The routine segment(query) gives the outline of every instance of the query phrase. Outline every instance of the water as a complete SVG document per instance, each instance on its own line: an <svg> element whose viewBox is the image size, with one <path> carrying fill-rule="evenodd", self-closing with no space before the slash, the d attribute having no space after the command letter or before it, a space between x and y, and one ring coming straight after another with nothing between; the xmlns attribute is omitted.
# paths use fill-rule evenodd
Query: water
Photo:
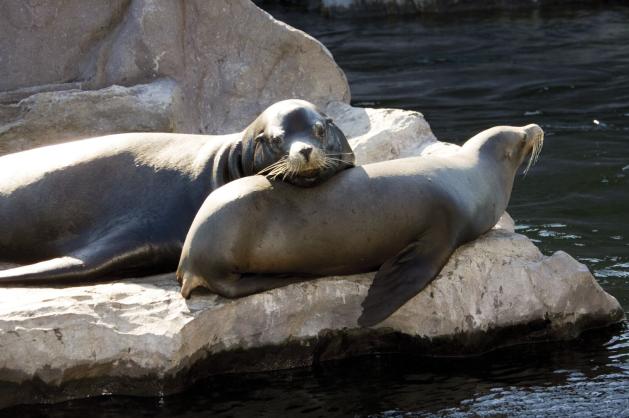
<svg viewBox="0 0 629 418"><path fill-rule="evenodd" d="M355 105L412 109L423 112L438 138L459 142L492 125L539 123L546 132L545 146L538 163L525 178L517 179L509 209L520 231L536 241L545 254L563 249L588 265L604 288L619 299L625 310L629 310L629 166L629 8L605 8L484 15L453 15L418 18L363 20L330 20L279 8L270 9L274 15L322 40L348 75ZM160 398L105 397L67 402L52 406L27 406L4 411L25 416L124 416L384 416L598 416L629 417L629 330L623 326L605 332L589 334L568 344L513 348L474 359L440 360L392 356L352 360L311 369L207 379L183 394Z"/></svg>

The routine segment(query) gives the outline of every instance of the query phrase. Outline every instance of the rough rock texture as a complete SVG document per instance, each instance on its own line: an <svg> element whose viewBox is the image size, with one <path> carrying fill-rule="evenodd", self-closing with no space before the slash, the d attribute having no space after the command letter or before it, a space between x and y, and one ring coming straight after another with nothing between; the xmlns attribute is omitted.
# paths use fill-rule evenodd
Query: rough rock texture
<svg viewBox="0 0 629 418"><path fill-rule="evenodd" d="M115 106L106 109L98 106L100 101L112 103L112 85L131 86L151 84L156 79L169 78L184 99L169 110L172 123L161 123L147 126L145 118L140 118L137 125L122 123L113 131L168 130L189 133L225 133L242 129L264 108L276 101L288 98L303 98L324 107L330 101L349 101L349 88L345 77L326 48L313 38L277 20L247 0L119 0L108 2L93 0L70 0L62 2L30 2L11 0L0 3L0 105L0 149L15 150L8 143L18 143L16 150L68 138L67 131L80 137L100 135L104 132L98 122L102 119L114 119L120 115ZM37 117L51 127L48 132L43 127L14 129L14 125L24 126L24 113L37 106ZM148 115L155 112L154 104L139 101L134 104L134 115L145 109Z"/></svg>
<svg viewBox="0 0 629 418"><path fill-rule="evenodd" d="M428 124L421 113L396 109L377 109L352 107L342 102L332 102L327 106L326 111L329 116L333 117L337 124L346 135L356 155L356 163L360 165L380 161L419 155L426 147L435 146L442 143L436 140Z"/></svg>
<svg viewBox="0 0 629 418"><path fill-rule="evenodd" d="M230 301L208 293L197 294L187 301L179 296L179 288L173 274L106 284L65 289L3 289L0 294L0 374L5 383L0 390L0 404L49 400L102 393L159 394L177 390L194 379L212 373L253 371L301 366L320 361L380 351L398 351L428 354L458 354L475 353L514 343L573 338L586 328L610 324L623 318L623 311L616 300L602 290L585 267L561 251L547 258L525 237L503 229L495 229L474 242L458 249L435 281L374 330L357 330L356 321L373 274L325 278L293 285L234 301ZM34 378L38 385L19 385Z"/></svg>
<svg viewBox="0 0 629 418"><path fill-rule="evenodd" d="M255 0L256 3L264 4L279 3L289 3L310 10L320 12L328 16L337 17L355 17L359 15L381 16L386 15L432 13L443 13L479 11L525 9L531 9L553 5L562 6L573 4L592 4L601 3L601 0L305 0Z"/></svg>
<svg viewBox="0 0 629 418"><path fill-rule="evenodd" d="M0 155L23 150L37 146L48 145L66 140L78 139L88 136L96 136L122 132L147 131L177 132L180 125L178 121L181 112L182 100L174 80L162 79L146 85L137 85L129 88L115 85L98 91L70 90L33 94L16 104L0 105L0 118L12 119L11 123L0 126Z"/></svg>

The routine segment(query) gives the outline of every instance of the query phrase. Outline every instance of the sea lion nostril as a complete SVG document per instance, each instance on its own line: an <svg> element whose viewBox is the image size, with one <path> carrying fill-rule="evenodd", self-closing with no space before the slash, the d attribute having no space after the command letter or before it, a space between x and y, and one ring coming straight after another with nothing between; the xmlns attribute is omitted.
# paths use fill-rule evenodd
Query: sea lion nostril
<svg viewBox="0 0 629 418"><path fill-rule="evenodd" d="M300 149L299 153L301 153L307 161L308 161L312 151L313 150L311 146L309 146L301 149Z"/></svg>

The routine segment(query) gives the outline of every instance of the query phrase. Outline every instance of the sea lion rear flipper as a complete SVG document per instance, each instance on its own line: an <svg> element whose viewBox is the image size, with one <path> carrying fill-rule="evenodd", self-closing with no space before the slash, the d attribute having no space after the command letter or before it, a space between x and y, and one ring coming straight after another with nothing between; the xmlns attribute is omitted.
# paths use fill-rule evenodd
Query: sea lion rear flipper
<svg viewBox="0 0 629 418"><path fill-rule="evenodd" d="M111 237L107 237L86 247L65 256L51 259L32 264L0 271L0 286L13 285L32 285L74 283L89 281L100 280L109 276L113 279L133 275L146 264L150 257L155 261L151 264L159 266L168 262L170 258L178 254L175 248L171 251L163 250L159 253L132 242L119 242Z"/></svg>
<svg viewBox="0 0 629 418"><path fill-rule="evenodd" d="M431 234L425 234L422 238L410 244L399 253L385 262L380 268L376 275L365 299L362 304L363 311L358 320L358 324L363 327L372 326L384 320L424 288L435 278L447 261L452 252L451 248L441 248L435 245L439 241L431 238Z"/></svg>
<svg viewBox="0 0 629 418"><path fill-rule="evenodd" d="M0 285L24 285L50 283L52 284L59 277L67 276L70 273L82 270L84 267L84 261L73 257L67 256L47 260L32 264L13 268L0 271Z"/></svg>

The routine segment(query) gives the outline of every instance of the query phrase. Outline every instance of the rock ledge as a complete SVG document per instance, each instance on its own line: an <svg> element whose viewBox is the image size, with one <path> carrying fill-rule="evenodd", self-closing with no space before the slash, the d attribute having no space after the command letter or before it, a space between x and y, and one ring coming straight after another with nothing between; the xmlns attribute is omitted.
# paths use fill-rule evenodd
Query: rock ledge
<svg viewBox="0 0 629 418"><path fill-rule="evenodd" d="M531 342L574 338L585 329L609 325L622 320L625 316L616 299L603 291L585 267L562 251L545 258L526 237L505 229L494 229L479 239L458 249L436 280L389 318L370 331L357 328L356 321L373 274L323 278L232 301L207 293L198 293L187 301L179 296L179 287L173 274L126 280L115 283L67 288L14 288L0 290L0 375L4 381L0 395L0 407L16 403L49 401L107 393L157 395L180 390L197 379L215 373L247 372L304 366L322 361L378 352L410 352L428 355L458 355L475 354L506 345Z"/></svg>

